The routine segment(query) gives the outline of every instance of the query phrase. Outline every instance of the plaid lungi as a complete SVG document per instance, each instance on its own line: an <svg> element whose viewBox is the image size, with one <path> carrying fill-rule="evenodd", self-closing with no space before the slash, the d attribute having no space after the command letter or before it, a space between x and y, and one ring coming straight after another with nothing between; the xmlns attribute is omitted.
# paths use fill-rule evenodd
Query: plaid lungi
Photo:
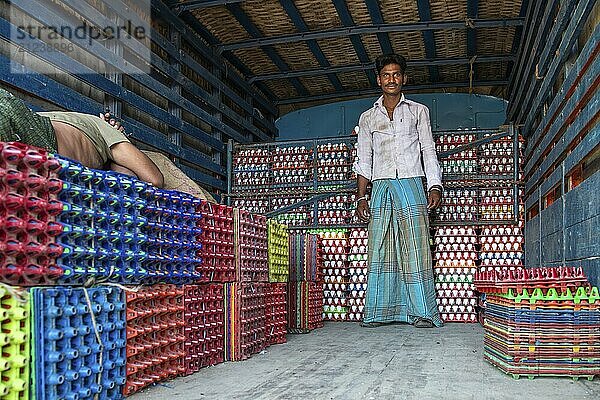
<svg viewBox="0 0 600 400"><path fill-rule="evenodd" d="M16 97L6 90L0 89L0 141L5 142L17 141L42 148L54 153L57 152L57 143L55 133L49 118L41 116L33 112L26 106L24 102Z"/></svg>
<svg viewBox="0 0 600 400"><path fill-rule="evenodd" d="M437 326L441 326L442 322L439 316L435 295L429 235L427 203L421 177L410 178L374 180L373 185L370 208L372 216L369 226L368 251L369 269L364 314L364 322L401 322L414 323L416 317L428 318Z"/></svg>

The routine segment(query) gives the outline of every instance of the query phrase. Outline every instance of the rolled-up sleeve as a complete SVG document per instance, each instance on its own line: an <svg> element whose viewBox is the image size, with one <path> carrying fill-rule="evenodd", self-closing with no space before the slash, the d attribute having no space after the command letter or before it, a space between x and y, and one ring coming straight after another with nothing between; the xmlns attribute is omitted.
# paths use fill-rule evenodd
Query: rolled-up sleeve
<svg viewBox="0 0 600 400"><path fill-rule="evenodd" d="M372 181L372 162L373 152L372 135L367 122L367 118L364 113L360 118L358 126L359 128L357 144L357 152L355 161L353 165L353 169L355 173L364 177Z"/></svg>
<svg viewBox="0 0 600 400"><path fill-rule="evenodd" d="M429 110L426 106L421 106L419 112L417 127L423 160L424 171L426 176L428 191L433 185L438 185L442 186L442 175L435 148L435 144L433 138L430 121Z"/></svg>

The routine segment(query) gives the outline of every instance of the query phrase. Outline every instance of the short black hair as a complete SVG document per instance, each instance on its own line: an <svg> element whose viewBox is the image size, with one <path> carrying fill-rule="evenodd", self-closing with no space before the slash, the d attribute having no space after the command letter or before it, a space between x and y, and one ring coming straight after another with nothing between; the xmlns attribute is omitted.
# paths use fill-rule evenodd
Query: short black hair
<svg viewBox="0 0 600 400"><path fill-rule="evenodd" d="M405 58L401 55L393 53L391 54L387 54L377 57L375 64L376 69L378 76L382 69L387 65L391 64L395 64L399 65L402 73L406 72L407 63Z"/></svg>

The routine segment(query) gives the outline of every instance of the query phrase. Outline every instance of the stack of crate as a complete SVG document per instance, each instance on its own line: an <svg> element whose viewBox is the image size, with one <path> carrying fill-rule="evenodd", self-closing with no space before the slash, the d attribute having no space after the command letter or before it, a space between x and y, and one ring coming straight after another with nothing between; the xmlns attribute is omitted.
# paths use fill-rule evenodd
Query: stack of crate
<svg viewBox="0 0 600 400"><path fill-rule="evenodd" d="M368 268L367 256L368 254L368 232L366 228L354 228L350 230L348 262L349 260L349 267L348 271L349 275L348 294L347 305L348 309L347 320L352 321L359 321L363 319L363 313L365 302L365 297L367 288Z"/></svg>
<svg viewBox="0 0 600 400"><path fill-rule="evenodd" d="M538 376L567 376L575 378L586 377L590 380L600 373L600 296L597 287L590 287L581 268L565 267L554 267L525 269L518 267L502 267L496 270L482 271L476 275L477 289L486 294L486 305L484 347L484 358L504 372L516 378L523 376L531 378Z"/></svg>
<svg viewBox="0 0 600 400"><path fill-rule="evenodd" d="M184 319L186 323L184 327L185 337L185 363L186 375L197 371L201 368L214 365L224 361L224 285L216 283L192 285L184 285Z"/></svg>
<svg viewBox="0 0 600 400"><path fill-rule="evenodd" d="M323 287L324 295L323 320L340 321L346 321L348 313L349 274L348 259L349 238L347 229L323 229L317 231L322 240L323 248L323 268L324 282Z"/></svg>
<svg viewBox="0 0 600 400"><path fill-rule="evenodd" d="M294 333L305 333L323 326L323 248L321 239L318 235L305 233L295 233L291 232L289 237L290 261L290 281L288 285L287 301L288 319L288 331Z"/></svg>
<svg viewBox="0 0 600 400"><path fill-rule="evenodd" d="M184 327L186 323L184 316L184 288L173 285L153 285L126 292L127 315L127 379L123 392L126 396L151 384L176 377L185 372Z"/></svg>

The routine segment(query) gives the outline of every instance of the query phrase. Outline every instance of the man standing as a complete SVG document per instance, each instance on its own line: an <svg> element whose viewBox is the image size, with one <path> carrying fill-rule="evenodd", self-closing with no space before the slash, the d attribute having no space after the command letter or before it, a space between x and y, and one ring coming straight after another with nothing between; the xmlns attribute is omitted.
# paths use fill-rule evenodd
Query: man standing
<svg viewBox="0 0 600 400"><path fill-rule="evenodd" d="M406 83L406 60L400 55L392 54L378 57L376 61L377 81L383 92L372 108L361 114L358 126L357 157L353 168L357 175L357 215L362 222L369 222L368 256L369 271L364 313L363 327L375 327L386 323L405 322L418 327L442 326L437 308L429 240L428 210L439 206L442 193L441 174L431 130L428 107L406 99L402 93L402 85ZM369 206L366 186L372 181L372 193ZM428 198L426 198L421 177L426 175Z"/></svg>

